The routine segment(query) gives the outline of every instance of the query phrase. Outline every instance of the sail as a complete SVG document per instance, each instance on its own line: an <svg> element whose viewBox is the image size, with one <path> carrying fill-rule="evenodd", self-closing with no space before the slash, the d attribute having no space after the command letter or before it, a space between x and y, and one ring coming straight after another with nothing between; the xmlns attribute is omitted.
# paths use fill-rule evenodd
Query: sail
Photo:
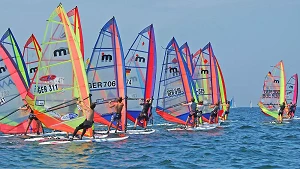
<svg viewBox="0 0 300 169"><path fill-rule="evenodd" d="M128 82L127 85L127 91L129 99L127 101L127 118L135 123L135 120L138 116L142 108L139 104L139 99L145 100L149 98L153 98L155 88L156 74L157 59L156 58L156 48L154 30L152 23L151 25L142 30L138 35L131 46L126 55L125 59L126 77ZM145 123L138 123L140 126L145 127ZM150 108L147 115L150 116L151 110Z"/></svg>
<svg viewBox="0 0 300 169"><path fill-rule="evenodd" d="M195 92L193 86L193 82L191 78L191 75L185 62L181 52L174 37L169 43L166 48L164 59L162 66L161 74L159 84L159 90L158 94L156 112L163 118L168 121L181 124L185 124L187 118L190 111L188 106L181 106L182 103L190 102Z"/></svg>
<svg viewBox="0 0 300 169"><path fill-rule="evenodd" d="M25 44L24 46L23 53L23 59L26 65L27 71L29 75L30 82L33 81L35 74L38 68L39 59L40 59L42 54L41 52L41 48L34 35L32 34Z"/></svg>
<svg viewBox="0 0 300 169"><path fill-rule="evenodd" d="M101 123L108 125L112 117L112 112L115 112L115 108L110 108L108 102L116 100L119 97L126 98L126 86L125 67L123 50L119 32L117 26L115 18L114 17L105 24L101 30L97 40L94 47L87 69L88 82L92 96L92 99L98 103L95 109L95 121ZM124 106L121 113L121 130L125 130L126 124L126 114L127 108L126 103L123 99Z"/></svg>
<svg viewBox="0 0 300 169"><path fill-rule="evenodd" d="M81 24L79 13L78 7L76 5L76 7L70 10L67 14L67 15L69 18L71 24L72 24L74 31L76 37L79 43L80 50L82 54L82 58L84 59L84 45L82 29Z"/></svg>
<svg viewBox="0 0 300 169"><path fill-rule="evenodd" d="M14 60L4 46L0 42L0 120L0 132L8 134L24 134L28 124L27 118L28 119L29 112L19 111L18 108L27 103L21 100L26 98L28 87L24 79ZM37 125L35 121L33 121L27 133L37 132Z"/></svg>
<svg viewBox="0 0 300 169"><path fill-rule="evenodd" d="M298 94L298 75L296 74L294 74L288 81L286 85L286 101L288 104L291 103L293 104L297 104Z"/></svg>
<svg viewBox="0 0 300 169"><path fill-rule="evenodd" d="M190 50L187 42L185 43L180 47L180 51L181 51L185 61L186 62L191 75L192 75L194 70L193 68L192 53L191 55Z"/></svg>
<svg viewBox="0 0 300 169"><path fill-rule="evenodd" d="M218 70L217 62L214 56L211 45L209 42L204 48L197 51L193 56L194 64L195 62L193 76L192 78L196 85L197 90L196 88L198 99L199 101L203 101L204 105L214 104L220 101L221 101L220 96L220 87L219 82L223 82L223 76L219 76L217 71L221 71L220 67ZM207 106L205 106L203 111L203 115L202 117L204 121L209 121L210 113L213 110ZM225 91L225 86L221 86L223 87L223 91ZM218 113L220 114L222 111Z"/></svg>
<svg viewBox="0 0 300 169"><path fill-rule="evenodd" d="M263 92L259 102L258 105L262 111L264 113L277 119L278 115L278 113L279 105L285 102L286 94L286 80L283 61L280 61L279 63L275 65L272 71L268 72L267 76L265 78L263 88Z"/></svg>
<svg viewBox="0 0 300 169"><path fill-rule="evenodd" d="M216 62L217 69L218 75L219 90L220 96L220 100L223 105L222 107L221 105L221 110L223 110L218 112L219 116L222 116L224 109L225 111L226 110L227 98L226 87L224 77L220 66L217 59L216 58L215 56L214 58Z"/></svg>
<svg viewBox="0 0 300 169"><path fill-rule="evenodd" d="M1 42L3 46L7 49L9 53L15 62L23 77L27 86L29 86L30 81L24 61L22 57L22 54L15 38L11 30L12 29L8 29L1 38L0 42Z"/></svg>
<svg viewBox="0 0 300 169"><path fill-rule="evenodd" d="M85 120L86 112L82 112L77 108L76 103L77 99L84 100L83 102L86 106L90 106L89 91L82 57L78 42L68 18L61 4L60 4L50 16L50 17L47 21L47 25L42 46L42 51L43 53L39 63L38 69L32 85L30 89L35 96L35 104L34 106L35 114L42 122L46 127L67 132L73 132L76 127ZM92 136L92 131L90 128L85 135Z"/></svg>

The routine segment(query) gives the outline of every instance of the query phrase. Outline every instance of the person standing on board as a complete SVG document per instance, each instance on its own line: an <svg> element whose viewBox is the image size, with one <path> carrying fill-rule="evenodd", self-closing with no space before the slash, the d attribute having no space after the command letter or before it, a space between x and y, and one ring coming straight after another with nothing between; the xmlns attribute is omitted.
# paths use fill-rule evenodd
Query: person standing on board
<svg viewBox="0 0 300 169"><path fill-rule="evenodd" d="M211 124L214 119L215 124L216 122L217 124L217 119L219 108L219 102L215 103L214 105L210 105L210 108L213 108L212 112L211 112L209 120L209 124Z"/></svg>
<svg viewBox="0 0 300 169"><path fill-rule="evenodd" d="M144 125L145 129L147 128L148 114L149 108L151 107L152 103L152 99L148 98L147 100L146 98L146 102L142 102L142 98L140 101L140 105L143 105L143 108L141 112L137 118L136 118L134 126L134 128L135 130L138 122L138 121L143 120L144 120Z"/></svg>
<svg viewBox="0 0 300 169"><path fill-rule="evenodd" d="M93 122L94 116L94 110L96 106L96 103L91 103L90 107L86 106L83 101L79 101L78 99L77 103L80 107L86 114L86 118L84 122L82 123L77 127L76 128L73 133L71 140L73 140L74 136L76 135L79 130L83 129L80 139L82 139L82 138L86 132L86 130L93 127L94 120Z"/></svg>
<svg viewBox="0 0 300 169"><path fill-rule="evenodd" d="M185 126L187 129L188 120L189 122L190 118L193 118L193 128L195 125L196 114L197 104L195 103L195 99L193 98L190 100L192 101L186 104L182 103L183 106L190 106L191 108L191 110L188 116L186 121Z"/></svg>
<svg viewBox="0 0 300 169"><path fill-rule="evenodd" d="M203 125L202 113L203 113L204 108L203 101L199 101L199 104L197 106L198 109L197 114L196 126L200 125L198 124Z"/></svg>
<svg viewBox="0 0 300 169"><path fill-rule="evenodd" d="M227 120L230 109L230 101L226 101L228 102L224 104L221 104L221 106L225 106L226 107L225 111L222 115L221 119L223 120Z"/></svg>
<svg viewBox="0 0 300 169"><path fill-rule="evenodd" d="M297 104L296 106L296 104L292 104L292 109L291 116L293 119L296 109Z"/></svg>
<svg viewBox="0 0 300 169"><path fill-rule="evenodd" d="M33 111L31 107L28 104L28 103L24 106L19 108L19 110L20 110L24 111L29 112L28 120L29 120L27 127L25 131L25 134L23 135L27 135L27 132L33 120L35 120L37 124L37 134L40 135L40 127L42 130L44 134L44 131L40 120L35 116ZM23 100L24 102L24 99Z"/></svg>
<svg viewBox="0 0 300 169"><path fill-rule="evenodd" d="M285 107L285 102L283 102L280 106L278 113L278 120L277 118L278 122L278 123L282 123L283 117L283 113L286 106Z"/></svg>
<svg viewBox="0 0 300 169"><path fill-rule="evenodd" d="M116 103L112 105L111 106L111 101L109 102L110 108L115 107L115 115L113 116L112 117L110 124L109 123L107 134L109 134L111 126L114 121L117 121L117 123L115 132L116 134L121 120L121 113L124 106L124 103L122 103L122 99L123 101L122 97L119 97L117 101L117 103Z"/></svg>

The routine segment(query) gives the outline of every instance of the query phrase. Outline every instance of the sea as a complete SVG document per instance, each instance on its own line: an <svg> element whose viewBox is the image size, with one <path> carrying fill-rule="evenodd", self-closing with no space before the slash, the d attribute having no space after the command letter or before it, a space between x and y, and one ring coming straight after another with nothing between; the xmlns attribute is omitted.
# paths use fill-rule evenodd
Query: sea
<svg viewBox="0 0 300 169"><path fill-rule="evenodd" d="M169 124L157 115L154 116L154 123L152 127L157 132L147 135L130 135L128 139L124 141L114 142L90 143L75 143L55 145L40 145L37 143L29 143L18 137L0 138L0 168L109 168L128 168L132 169L149 168L193 168L256 168L260 169L283 168L300 168L300 118L296 116L293 120L284 122L283 124L272 123L273 119L262 114L258 108L233 108L230 113L228 122L222 123L220 127L207 131L167 131L167 129L177 127L176 125Z"/></svg>

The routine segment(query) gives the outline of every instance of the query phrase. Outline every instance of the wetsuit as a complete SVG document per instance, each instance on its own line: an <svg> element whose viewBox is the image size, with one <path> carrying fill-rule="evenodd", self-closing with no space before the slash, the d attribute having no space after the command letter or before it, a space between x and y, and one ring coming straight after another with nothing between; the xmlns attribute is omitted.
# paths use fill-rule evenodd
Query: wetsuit
<svg viewBox="0 0 300 169"><path fill-rule="evenodd" d="M140 104L143 105L143 108L141 112L137 118L139 119L137 120L146 119L144 120L148 121L148 111L151 106L151 104L149 103L144 103Z"/></svg>
<svg viewBox="0 0 300 169"><path fill-rule="evenodd" d="M278 115L282 115L281 116L283 115L284 108L285 110L285 105L280 105L280 109L279 110Z"/></svg>
<svg viewBox="0 0 300 169"><path fill-rule="evenodd" d="M227 110L224 112L226 116L227 114L228 116L230 109L230 105L228 108L227 106Z"/></svg>
<svg viewBox="0 0 300 169"><path fill-rule="evenodd" d="M73 136L74 137L77 133L79 130L83 129L82 134L82 136L85 134L87 129L92 127L94 122L93 120L92 122L87 120L88 119L84 119L86 120L77 127L76 128L74 131Z"/></svg>

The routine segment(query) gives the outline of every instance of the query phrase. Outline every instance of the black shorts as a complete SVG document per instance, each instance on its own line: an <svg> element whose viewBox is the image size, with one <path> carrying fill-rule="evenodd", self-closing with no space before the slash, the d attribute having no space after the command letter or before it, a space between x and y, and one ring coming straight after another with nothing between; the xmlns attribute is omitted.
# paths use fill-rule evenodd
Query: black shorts
<svg viewBox="0 0 300 169"><path fill-rule="evenodd" d="M143 119L148 120L148 116L147 113L145 113L141 112L137 118L139 119L137 120L139 120Z"/></svg>
<svg viewBox="0 0 300 169"><path fill-rule="evenodd" d="M117 113L113 116L112 121L120 121L121 119L121 114Z"/></svg>
<svg viewBox="0 0 300 169"><path fill-rule="evenodd" d="M229 111L225 111L225 115L228 115L229 113Z"/></svg>
<svg viewBox="0 0 300 169"><path fill-rule="evenodd" d="M34 114L30 114L28 118L28 119L33 120L39 120Z"/></svg>
<svg viewBox="0 0 300 169"><path fill-rule="evenodd" d="M283 116L281 115L283 115L283 111L279 111L278 114L279 115Z"/></svg>
<svg viewBox="0 0 300 169"><path fill-rule="evenodd" d="M78 128L85 129L91 128L94 122L87 121L87 118L85 121L78 126Z"/></svg>
<svg viewBox="0 0 300 169"><path fill-rule="evenodd" d="M194 112L190 112L190 115L189 113L188 117L192 117L192 116L196 117L196 113Z"/></svg>

